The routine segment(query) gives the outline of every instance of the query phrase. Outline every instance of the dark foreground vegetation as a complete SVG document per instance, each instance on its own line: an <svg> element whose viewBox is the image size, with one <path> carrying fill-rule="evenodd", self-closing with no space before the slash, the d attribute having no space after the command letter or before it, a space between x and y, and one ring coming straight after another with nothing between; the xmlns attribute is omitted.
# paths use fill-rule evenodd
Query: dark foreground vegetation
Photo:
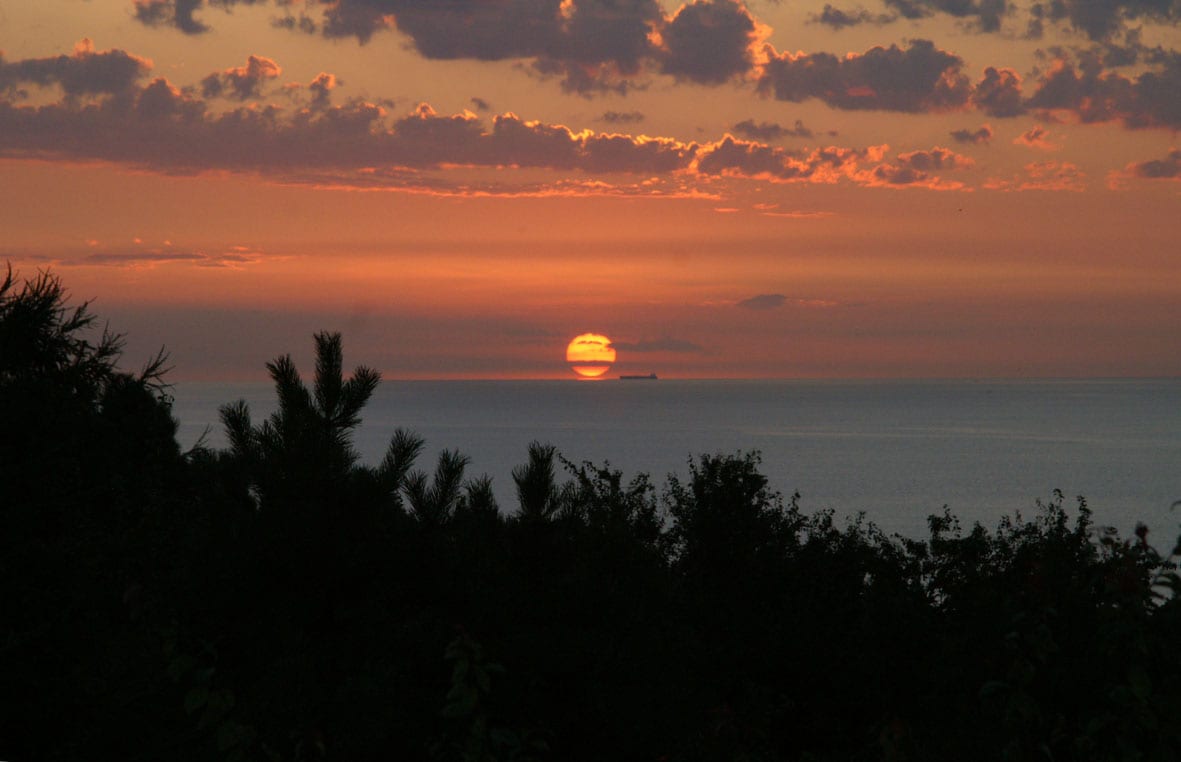
<svg viewBox="0 0 1181 762"><path fill-rule="evenodd" d="M843 526L769 490L755 454L698 455L683 478L627 480L612 467L567 462L546 445L530 444L515 474L519 504L498 507L486 478L469 478L462 454L446 451L426 473L415 462L423 443L410 432L393 432L387 456L377 467L360 464L349 440L379 376L362 366L345 379L339 335L317 335L315 381L308 390L288 357L268 364L281 403L275 416L256 423L242 402L222 409L230 449L180 451L159 356L140 373L118 371L119 337L95 334L87 308L68 309L59 281L45 274L21 284L9 274L0 296L0 760L1172 760L1181 750L1181 613L1173 564L1138 529L1132 539L1092 525L1085 504L1067 510L1060 495L991 531L934 515L926 541L888 537L864 521Z"/></svg>

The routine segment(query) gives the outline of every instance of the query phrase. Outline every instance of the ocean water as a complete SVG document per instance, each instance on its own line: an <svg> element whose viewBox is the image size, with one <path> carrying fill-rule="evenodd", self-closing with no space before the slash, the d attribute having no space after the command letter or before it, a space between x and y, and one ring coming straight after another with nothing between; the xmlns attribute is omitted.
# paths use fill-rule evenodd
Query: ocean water
<svg viewBox="0 0 1181 762"><path fill-rule="evenodd" d="M1170 505L1181 498L1181 379L1120 380L778 381L384 381L367 407L355 442L365 462L378 463L395 428L410 428L428 440L419 467L430 472L440 449L458 449L471 458L470 475L490 474L502 510L516 510L511 468L525 461L529 441L549 442L571 461L609 462L628 476L645 471L660 486L668 473L687 474L687 460L694 454L758 450L772 485L787 495L799 491L805 512L831 508L840 519L861 512L887 532L924 537L927 517L946 506L968 526L977 521L992 529L1003 514L1033 515L1036 502L1060 488L1069 498L1085 495L1098 523L1115 526L1127 537L1139 520L1147 524L1158 547L1167 551L1181 523L1181 509L1170 511ZM173 391L182 444L191 446L205 431L208 445L226 446L217 407L240 398L247 400L257 422L276 408L273 387L261 382L244 384L179 383Z"/></svg>

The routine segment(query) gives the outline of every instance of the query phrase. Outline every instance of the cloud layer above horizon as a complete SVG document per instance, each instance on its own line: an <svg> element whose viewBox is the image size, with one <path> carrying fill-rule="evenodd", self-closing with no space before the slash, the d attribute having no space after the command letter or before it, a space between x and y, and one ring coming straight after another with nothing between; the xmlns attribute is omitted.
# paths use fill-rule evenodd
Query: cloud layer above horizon
<svg viewBox="0 0 1181 762"><path fill-rule="evenodd" d="M162 173L236 172L318 187L402 190L442 194L723 196L726 179L770 183L842 183L866 187L989 190L1058 186L1035 182L1044 169L1026 160L1018 181L1007 168L993 175L962 148L993 150L993 135L1004 128L1014 145L1050 149L1043 124L1074 130L1106 125L1132 133L1152 131L1171 136L1181 127L1181 52L1143 42L1145 26L1176 33L1179 3L1035 4L1024 13L1005 3L960 4L891 0L870 27L942 17L956 20L960 34L997 40L1021 27L1027 44L1054 30L1074 44L1037 47L1037 65L1024 73L1005 60L981 62L976 76L963 56L921 36L844 53L778 51L770 41L773 29L737 0L698 0L672 8L654 0L455 0L428 4L406 0L341 0L301 3L249 0L134 0L133 17L147 28L200 40L217 34L217 17L237 8L268 9L270 27L327 44L377 45L380 37L399 36L427 61L513 62L527 82L585 98L640 99L651 86L703 93L722 89L760 109L775 102L826 107L833 125L846 113L960 118L964 126L945 130L943 140L918 145L887 134L859 145L837 140L840 129L813 130L798 117L785 123L740 119L712 135L661 134L658 128L637 131L643 112L605 109L601 117L570 124L492 108L479 94L469 98L476 111L441 112L429 103L346 93L338 76L328 69L303 82L286 77L283 62L260 51L189 81L173 81L148 57L125 48L100 49L84 38L67 54L14 58L0 52L0 157L76 162L101 161ZM1106 168L1111 189L1136 181L1169 179L1170 145ZM838 10L827 5L814 24L832 26ZM861 25L846 13L838 28Z"/></svg>

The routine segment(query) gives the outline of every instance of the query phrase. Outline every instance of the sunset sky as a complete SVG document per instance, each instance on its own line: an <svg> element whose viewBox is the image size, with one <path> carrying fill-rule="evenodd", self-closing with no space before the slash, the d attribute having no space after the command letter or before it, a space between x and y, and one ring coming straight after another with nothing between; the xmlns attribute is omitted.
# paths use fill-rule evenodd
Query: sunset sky
<svg viewBox="0 0 1181 762"><path fill-rule="evenodd" d="M287 351L306 363L317 329L343 331L347 364L369 363L389 378L567 378L566 344L579 333L605 333L618 351L613 373L658 373L663 377L950 377L1157 376L1181 372L1181 0L835 0L831 3L771 0L246 0L0 0L0 256L26 277L48 267L128 340L126 364L135 367L162 344L171 351L175 380L264 378L263 362Z"/></svg>

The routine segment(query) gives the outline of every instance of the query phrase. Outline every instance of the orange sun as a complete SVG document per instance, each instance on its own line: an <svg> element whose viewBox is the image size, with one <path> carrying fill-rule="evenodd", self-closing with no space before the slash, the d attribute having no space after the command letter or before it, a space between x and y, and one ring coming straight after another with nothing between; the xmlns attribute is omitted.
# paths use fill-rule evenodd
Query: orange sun
<svg viewBox="0 0 1181 762"><path fill-rule="evenodd" d="M611 345L611 340L601 334L587 333L576 337L568 344L566 352L566 358L572 370L584 379L598 378L607 372L616 358L616 351Z"/></svg>

